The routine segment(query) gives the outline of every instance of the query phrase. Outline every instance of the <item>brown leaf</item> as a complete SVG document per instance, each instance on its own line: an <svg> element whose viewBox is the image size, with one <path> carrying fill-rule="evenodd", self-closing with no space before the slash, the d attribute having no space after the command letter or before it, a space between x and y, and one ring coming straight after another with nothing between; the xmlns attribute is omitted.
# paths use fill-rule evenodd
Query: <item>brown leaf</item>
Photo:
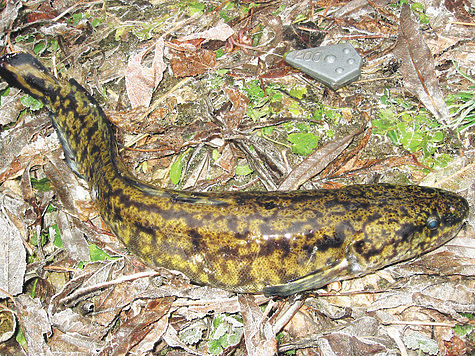
<svg viewBox="0 0 475 356"><path fill-rule="evenodd" d="M232 103L232 109L227 112L224 117L225 123L227 129L235 129L238 127L247 111L249 100L242 92L236 89L232 89L226 88L225 90L226 94L229 98Z"/></svg>
<svg viewBox="0 0 475 356"><path fill-rule="evenodd" d="M167 314L170 308L174 298L169 297L150 301L149 301L140 313L129 319L125 323L121 324L117 331L114 333L114 337L108 342L108 346L99 353L99 355L125 355L150 332L151 332L157 322ZM161 331L165 332L166 326Z"/></svg>
<svg viewBox="0 0 475 356"><path fill-rule="evenodd" d="M69 252L71 258L77 261L86 261L90 259L90 253L87 241L84 236L84 233L72 222L79 219L67 214L63 211L59 211L57 217L57 222L61 237L65 250Z"/></svg>
<svg viewBox="0 0 475 356"><path fill-rule="evenodd" d="M424 167L416 158L414 155L406 155L402 156L392 156L382 159L359 159L359 155L352 158L336 171L331 173L330 175L325 176L325 178L335 178L343 176L350 176L356 174L361 174L365 171L369 170L373 172L382 171L386 171L393 168L408 165Z"/></svg>
<svg viewBox="0 0 475 356"><path fill-rule="evenodd" d="M200 51L187 54L181 53L175 53L175 55L170 61L170 65L174 74L177 78L181 77L194 76L201 74L215 67L216 60L216 56L214 52L206 50L200 50Z"/></svg>
<svg viewBox="0 0 475 356"><path fill-rule="evenodd" d="M162 37L157 40L154 49L154 56L151 67L147 67L141 64L144 57L148 52L149 48L142 51L130 59L127 66L127 72L125 78L127 92L132 108L143 106L148 107L151 101L153 92L163 78L163 73L166 67L166 66L163 60L164 42Z"/></svg>
<svg viewBox="0 0 475 356"><path fill-rule="evenodd" d="M228 25L224 21L220 21L216 26L204 31L184 36L177 40L181 42L197 39L204 39L205 41L214 40L225 41L234 34L234 30Z"/></svg>
<svg viewBox="0 0 475 356"><path fill-rule="evenodd" d="M255 170L266 189L273 191L277 189L277 184L287 172L281 153L274 144L262 137L255 135L250 135L250 136L234 140L239 149L244 152L251 167Z"/></svg>
<svg viewBox="0 0 475 356"><path fill-rule="evenodd" d="M1 12L0 21L0 33L4 34L7 30L12 28L13 22L17 19L19 11L24 5L23 3L15 1L7 1L1 4L5 6Z"/></svg>
<svg viewBox="0 0 475 356"><path fill-rule="evenodd" d="M188 161L187 160L186 167L191 167L186 170L187 175L183 185L183 190L192 188L196 188L197 182L206 178L208 171L209 167L210 159L209 151L205 149L203 144L199 144L197 148L194 150L192 155Z"/></svg>
<svg viewBox="0 0 475 356"><path fill-rule="evenodd" d="M363 336L354 336L343 333L332 333L332 334L322 337L322 344L326 343L333 354L340 355L350 355L354 354L361 355L366 355L383 354L388 352L388 349L382 344L374 340L370 337L367 338Z"/></svg>
<svg viewBox="0 0 475 356"><path fill-rule="evenodd" d="M403 76L405 88L414 95L416 95L425 107L441 122L447 123L449 115L448 109L441 91L435 71L435 66L433 57L419 29L419 23L414 19L409 5L405 3L402 7L397 42L393 52L396 57L401 63L400 70Z"/></svg>
<svg viewBox="0 0 475 356"><path fill-rule="evenodd" d="M353 166L352 162L358 162L361 154L368 143L371 136L371 130L367 129L365 133L363 138L358 142L357 146L352 149L347 151L339 156L330 164L324 169L320 175L322 177L326 177L338 175L338 173L345 167L349 165Z"/></svg>
<svg viewBox="0 0 475 356"><path fill-rule="evenodd" d="M51 326L46 312L42 306L39 299L33 299L27 294L22 294L16 298L16 305L18 309L17 315L28 346L28 354L33 355L52 355L50 348L46 342L46 336L51 335Z"/></svg>
<svg viewBox="0 0 475 356"><path fill-rule="evenodd" d="M464 341L460 338L458 336L454 335L450 340L446 341L444 341L444 345L446 349L447 353L446 355L448 356L452 356L463 355L468 351Z"/></svg>
<svg viewBox="0 0 475 356"><path fill-rule="evenodd" d="M17 327L16 318L14 312L5 308L1 310L0 311L0 320L2 320L2 327L0 331L0 344L1 344L13 337L14 334L15 336L16 325ZM4 350L0 350L0 354L4 355Z"/></svg>
<svg viewBox="0 0 475 356"><path fill-rule="evenodd" d="M255 301L253 295L242 294L238 296L238 302L239 302L243 319L245 342L247 351L249 355L277 355L277 341L273 329L268 320L266 320L261 310Z"/></svg>
<svg viewBox="0 0 475 356"><path fill-rule="evenodd" d="M25 204L22 199L2 193L0 196L0 283L0 289L12 295L16 295L22 292L23 288L23 282L26 269L26 253L21 233L12 220L13 216L18 212L22 212L22 208ZM4 293L0 292L0 297L6 297ZM26 225L23 230L26 231Z"/></svg>
<svg viewBox="0 0 475 356"><path fill-rule="evenodd" d="M232 149L231 145L227 144L223 149L221 156L216 160L215 164L220 167L227 172L232 173L234 176L235 168L237 163L237 159Z"/></svg>
<svg viewBox="0 0 475 356"><path fill-rule="evenodd" d="M201 318L213 311L216 313L237 313L241 310L240 305L236 296L229 296L228 292L219 289L215 289L208 287L194 287L197 291L196 296L187 295L185 299L179 299L172 305L179 308L173 313L175 314L183 316L188 320L192 320L197 318ZM271 298L266 297L263 295L254 295L254 301L256 304L261 305L269 302ZM190 301L189 298L196 299Z"/></svg>
<svg viewBox="0 0 475 356"><path fill-rule="evenodd" d="M10 95L8 96L1 97L0 102L0 126L4 126L16 121L20 113L25 107L21 104L16 95ZM11 93L14 89L10 89Z"/></svg>
<svg viewBox="0 0 475 356"><path fill-rule="evenodd" d="M322 171L326 167L351 143L353 139L359 132L355 132L343 137L343 138L330 142L314 152L310 155L296 167L294 169L285 179L280 185L278 189L282 191L298 189L301 185Z"/></svg>
<svg viewBox="0 0 475 356"><path fill-rule="evenodd" d="M58 152L55 152L48 156L49 160L44 166L44 171L47 177L50 181L53 189L57 197L61 202L65 210L70 214L77 217L81 217L82 220L87 220L91 215L96 214L89 192L78 182L78 178L67 165L59 156Z"/></svg>
<svg viewBox="0 0 475 356"><path fill-rule="evenodd" d="M464 6L464 1L462 0L445 0L444 3L445 7L452 13L454 14L456 18L460 21L469 23L473 22L473 18L467 11Z"/></svg>
<svg viewBox="0 0 475 356"><path fill-rule="evenodd" d="M38 115L34 118L27 116L22 124L4 132L4 134L1 140L2 147L0 163L0 183L2 183L7 179L15 177L18 174L29 164L32 166L36 164L41 164L43 160L43 153L49 152L52 148L59 147L59 142L55 135L45 137L37 134L52 122L47 115ZM37 136L35 140L32 139Z"/></svg>

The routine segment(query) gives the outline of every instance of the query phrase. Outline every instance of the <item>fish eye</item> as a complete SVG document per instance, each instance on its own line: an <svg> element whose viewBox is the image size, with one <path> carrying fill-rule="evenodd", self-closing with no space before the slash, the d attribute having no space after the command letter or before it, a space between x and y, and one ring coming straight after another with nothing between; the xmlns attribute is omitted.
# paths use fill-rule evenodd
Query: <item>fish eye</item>
<svg viewBox="0 0 475 356"><path fill-rule="evenodd" d="M439 219L436 217L432 216L428 218L426 222L426 226L431 230L434 230L439 227L440 223Z"/></svg>

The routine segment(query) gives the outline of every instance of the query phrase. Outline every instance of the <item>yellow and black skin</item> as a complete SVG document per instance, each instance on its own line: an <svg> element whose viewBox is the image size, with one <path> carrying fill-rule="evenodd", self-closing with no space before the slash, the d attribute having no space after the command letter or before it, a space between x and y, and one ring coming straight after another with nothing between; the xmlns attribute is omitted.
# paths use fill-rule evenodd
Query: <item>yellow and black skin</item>
<svg viewBox="0 0 475 356"><path fill-rule="evenodd" d="M51 111L53 124L62 143L70 167L88 182L92 197L103 219L131 252L152 267L163 267L184 272L192 281L238 292L247 292L283 296L321 287L333 281L361 276L394 263L412 258L435 248L453 238L460 229L468 214L469 206L465 199L451 192L428 187L384 184L346 186L340 189L284 192L249 192L201 193L159 189L135 178L126 170L119 156L111 124L93 97L73 79L64 82L57 79L34 57L25 53L15 53L0 57L0 76L10 84L42 101Z"/></svg>

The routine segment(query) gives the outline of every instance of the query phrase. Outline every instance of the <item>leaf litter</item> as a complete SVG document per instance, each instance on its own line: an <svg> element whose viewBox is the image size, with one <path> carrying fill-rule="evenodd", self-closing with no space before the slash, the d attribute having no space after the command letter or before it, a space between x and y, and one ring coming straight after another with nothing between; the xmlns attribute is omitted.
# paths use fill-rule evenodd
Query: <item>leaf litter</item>
<svg viewBox="0 0 475 356"><path fill-rule="evenodd" d="M432 114L443 125L452 125L445 99L448 91L470 91L471 82L452 66L451 60L471 76L473 68L469 38L474 28L454 23L471 19L463 2L446 1L443 7L426 0L421 11L406 5L354 0L337 2L267 2L253 4L226 2L215 8L178 2L136 4L108 3L100 10L92 2L51 9L28 4L1 17L0 28L12 29L1 36L3 43L14 40L16 47L33 51L46 59L55 54L51 64L64 78L75 77L96 96L112 119L117 118L119 140L127 134L134 147L121 152L138 176L170 187L169 167L175 155L184 154L177 188L216 190L257 189L336 187L349 183L382 181L419 183L425 176L432 186L443 182L459 192L466 192L473 207L473 127L459 133L447 131L433 153L423 146L425 117ZM13 310L21 328L14 334L8 330L0 349L33 354L197 354L270 354L286 352L332 354L408 354L414 353L458 355L474 348L473 333L456 334L456 326L473 331L473 231L470 227L443 252L432 253L409 263L393 266L363 278L331 284L325 289L297 298L267 298L261 295L234 295L225 291L191 285L185 276L167 270L152 271L130 255L112 234L106 231L84 187L59 157L59 144L44 113L27 114L15 96L1 94L0 179L2 194L17 205L2 200L0 229L5 229L2 257L16 263L2 264L3 310ZM286 51L312 45L336 43L341 40L350 40L366 59L361 80L334 93L282 64L282 56ZM307 157L293 151L287 138L308 137L311 150ZM376 134L367 129L363 135L352 134L370 126L376 117L386 121L388 111L394 116ZM408 140L403 131L415 126L411 152L400 147ZM45 194L33 182L47 178L54 193ZM44 31L53 18L65 25L61 31ZM449 167L441 170L442 157L451 156ZM20 19L21 11L38 14ZM180 82L173 79L190 76L194 79ZM464 111L464 123L474 115ZM57 230L63 243L55 245ZM404 114L418 115L418 123ZM401 86L417 97L407 97ZM401 66L392 58L393 47ZM158 26L153 16L166 21ZM130 58L127 72L124 58ZM129 106L142 109L120 109Z"/></svg>
<svg viewBox="0 0 475 356"><path fill-rule="evenodd" d="M418 30L419 23L414 19L409 4L402 4L398 40L394 49L394 53L401 62L400 70L404 78L404 85L410 92L418 96L421 101L436 118L442 122L447 123L449 112L442 93L439 86L439 82L435 72L435 66L433 57L421 34Z"/></svg>

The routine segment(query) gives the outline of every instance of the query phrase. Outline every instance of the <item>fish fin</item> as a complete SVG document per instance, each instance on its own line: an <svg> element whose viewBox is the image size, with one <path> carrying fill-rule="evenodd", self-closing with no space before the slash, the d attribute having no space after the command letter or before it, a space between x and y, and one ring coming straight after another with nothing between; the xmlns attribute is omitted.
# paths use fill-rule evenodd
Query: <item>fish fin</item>
<svg viewBox="0 0 475 356"><path fill-rule="evenodd" d="M50 113L50 117L51 119L59 140L62 146L65 157L66 162L70 169L80 178L84 179L84 176L80 172L72 150L66 138L64 133L56 122L55 114Z"/></svg>
<svg viewBox="0 0 475 356"><path fill-rule="evenodd" d="M348 271L348 261L344 258L341 262L334 266L327 269L320 269L300 278L284 284L268 286L264 287L263 292L266 296L276 296L285 297L293 294L316 289L326 285L338 279L345 279L340 277L345 276ZM347 278L352 277L350 274Z"/></svg>

